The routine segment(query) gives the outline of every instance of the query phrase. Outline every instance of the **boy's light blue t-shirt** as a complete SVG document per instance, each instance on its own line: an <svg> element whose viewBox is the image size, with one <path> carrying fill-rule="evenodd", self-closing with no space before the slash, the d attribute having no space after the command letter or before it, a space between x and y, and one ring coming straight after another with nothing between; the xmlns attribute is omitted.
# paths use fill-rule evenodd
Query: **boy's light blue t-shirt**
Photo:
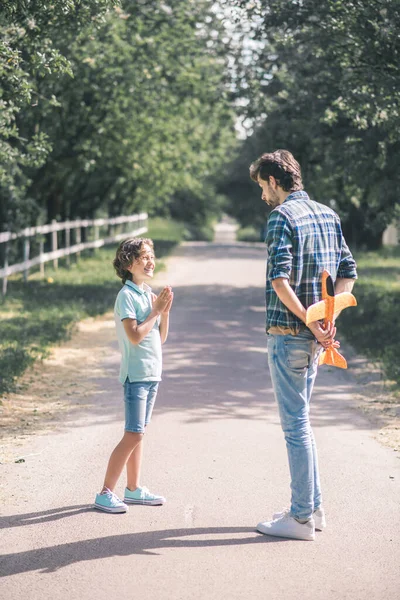
<svg viewBox="0 0 400 600"><path fill-rule="evenodd" d="M114 312L118 342L122 356L121 361L119 380L123 385L128 377L130 382L149 381L160 381L162 370L162 357L161 340L159 328L159 317L149 334L136 346L130 342L126 334L122 321L127 318L137 320L138 325L148 317L152 308L151 288L145 284L143 289L139 288L136 284L128 280L117 295Z"/></svg>

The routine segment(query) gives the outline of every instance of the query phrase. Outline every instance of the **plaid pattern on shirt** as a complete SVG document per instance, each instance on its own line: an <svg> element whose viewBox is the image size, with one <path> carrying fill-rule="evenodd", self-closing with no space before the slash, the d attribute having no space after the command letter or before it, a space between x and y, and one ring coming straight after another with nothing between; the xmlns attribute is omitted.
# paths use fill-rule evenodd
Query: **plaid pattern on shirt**
<svg viewBox="0 0 400 600"><path fill-rule="evenodd" d="M277 278L287 278L294 292L305 308L321 300L321 275L324 268L331 274L334 283L337 277L357 279L356 264L343 236L339 217L333 210L326 206L311 200L305 191L298 191L290 194L285 201L271 212L268 220L266 242L268 251L266 293L266 329L275 326L290 328L297 332L303 323L280 301L272 286L272 281Z"/></svg>

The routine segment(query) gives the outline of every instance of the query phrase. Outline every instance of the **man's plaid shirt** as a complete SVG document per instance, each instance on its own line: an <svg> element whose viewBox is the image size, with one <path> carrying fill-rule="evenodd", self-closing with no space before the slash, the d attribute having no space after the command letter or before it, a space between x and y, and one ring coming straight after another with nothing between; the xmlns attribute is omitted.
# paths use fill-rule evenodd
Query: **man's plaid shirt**
<svg viewBox="0 0 400 600"><path fill-rule="evenodd" d="M272 287L272 281L277 278L287 278L294 292L305 308L321 300L321 275L324 268L331 274L334 283L337 277L357 279L356 264L343 236L339 217L333 210L326 206L311 200L305 191L298 191L290 194L283 203L274 209L269 216L266 240L268 252L266 294L266 328L277 326L289 328L297 332L302 323L279 299Z"/></svg>

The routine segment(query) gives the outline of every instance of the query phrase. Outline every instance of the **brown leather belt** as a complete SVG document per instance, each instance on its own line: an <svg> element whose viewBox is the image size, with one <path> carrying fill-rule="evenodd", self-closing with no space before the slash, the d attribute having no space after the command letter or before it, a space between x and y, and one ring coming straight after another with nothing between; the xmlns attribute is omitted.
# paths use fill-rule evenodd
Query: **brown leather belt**
<svg viewBox="0 0 400 600"><path fill-rule="evenodd" d="M300 325L298 330L297 331L294 329L286 327L280 326L273 326L269 328L267 332L274 335L296 335L308 328L304 325Z"/></svg>

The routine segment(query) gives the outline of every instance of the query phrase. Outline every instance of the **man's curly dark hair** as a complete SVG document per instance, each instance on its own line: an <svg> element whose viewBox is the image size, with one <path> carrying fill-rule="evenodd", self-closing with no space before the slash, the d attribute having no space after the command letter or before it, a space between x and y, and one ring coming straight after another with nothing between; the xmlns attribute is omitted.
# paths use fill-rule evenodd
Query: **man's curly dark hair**
<svg viewBox="0 0 400 600"><path fill-rule="evenodd" d="M116 256L113 262L114 268L117 274L122 280L124 284L128 280L132 280L132 274L127 269L141 254L144 244L146 244L154 251L154 245L152 240L148 238L129 238L121 242L116 252Z"/></svg>
<svg viewBox="0 0 400 600"><path fill-rule="evenodd" d="M262 155L254 162L250 165L250 177L257 183L259 178L265 181L269 181L269 177L272 176L276 179L277 183L283 190L292 192L302 190L303 186L300 165L289 151L280 149L272 153L266 153Z"/></svg>

